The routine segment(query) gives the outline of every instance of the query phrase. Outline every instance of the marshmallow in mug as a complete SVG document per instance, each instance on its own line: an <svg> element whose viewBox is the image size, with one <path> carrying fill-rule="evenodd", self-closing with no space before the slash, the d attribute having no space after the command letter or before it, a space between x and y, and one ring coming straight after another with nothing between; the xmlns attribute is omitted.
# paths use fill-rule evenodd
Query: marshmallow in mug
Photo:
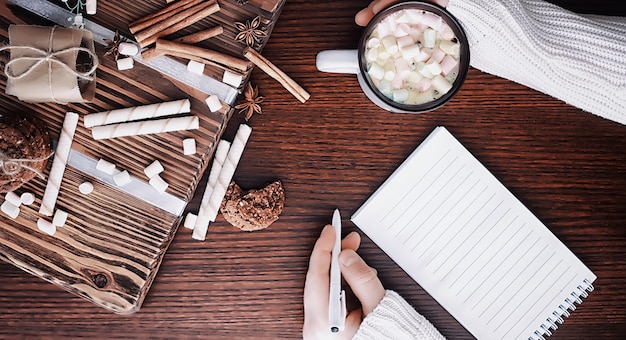
<svg viewBox="0 0 626 340"><path fill-rule="evenodd" d="M380 92L395 102L407 105L420 105L434 100L449 92L458 75L460 52L460 43L449 25L438 15L418 9L402 9L388 16L380 21L366 40L365 49L365 59L367 67L367 73L371 81Z"/></svg>

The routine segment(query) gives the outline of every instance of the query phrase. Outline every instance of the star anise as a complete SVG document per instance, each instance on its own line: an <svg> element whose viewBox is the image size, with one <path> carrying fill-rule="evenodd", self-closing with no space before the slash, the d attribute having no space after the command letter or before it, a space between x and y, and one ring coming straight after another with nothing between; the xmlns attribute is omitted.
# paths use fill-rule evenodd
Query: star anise
<svg viewBox="0 0 626 340"><path fill-rule="evenodd" d="M259 96L258 86L253 87L249 82L244 93L245 100L238 105L234 108L240 110L239 113L242 114L245 112L245 118L247 122L254 113L262 114L262 109L260 105L263 102L264 98L263 96Z"/></svg>
<svg viewBox="0 0 626 340"><path fill-rule="evenodd" d="M248 46L252 46L256 43L260 43L266 35L266 33L259 29L261 22L260 16L256 16L252 21L246 20L245 24L240 22L235 22L235 27L241 32L236 35L235 40L238 41L242 41Z"/></svg>
<svg viewBox="0 0 626 340"><path fill-rule="evenodd" d="M106 53L105 51L104 56L107 56L112 55L116 61L119 57L119 45L122 43L127 41L127 39L123 37L120 37L119 33L120 32L116 30L113 40L109 39L104 39L105 43L107 44L106 49Z"/></svg>
<svg viewBox="0 0 626 340"><path fill-rule="evenodd" d="M238 5L244 5L248 3L248 0L238 0L236 1Z"/></svg>

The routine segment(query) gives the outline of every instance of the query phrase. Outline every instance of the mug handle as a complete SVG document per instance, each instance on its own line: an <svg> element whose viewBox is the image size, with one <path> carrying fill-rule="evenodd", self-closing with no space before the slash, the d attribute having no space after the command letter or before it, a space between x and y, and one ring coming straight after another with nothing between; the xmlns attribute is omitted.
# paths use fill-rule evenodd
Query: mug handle
<svg viewBox="0 0 626 340"><path fill-rule="evenodd" d="M319 71L333 73L337 73L358 74L359 72L358 55L357 50L326 50L318 53L316 59L316 66Z"/></svg>

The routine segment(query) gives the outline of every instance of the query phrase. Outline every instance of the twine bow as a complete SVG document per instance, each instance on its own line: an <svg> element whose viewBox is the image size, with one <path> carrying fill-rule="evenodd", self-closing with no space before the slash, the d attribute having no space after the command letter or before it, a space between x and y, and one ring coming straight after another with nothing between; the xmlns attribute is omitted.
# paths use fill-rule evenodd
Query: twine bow
<svg viewBox="0 0 626 340"><path fill-rule="evenodd" d="M55 64L61 66L67 71L79 78L89 81L94 80L93 74L96 70L98 66L98 60L97 55L87 48L83 47L71 47L53 52L53 41L55 26L51 28L47 51L36 47L24 45L13 45L1 47L0 51L15 49L21 49L31 51L36 56L22 56L12 59L6 63L4 71L8 79L14 80L21 79L36 70L39 65L47 63L48 67L48 72L50 92L52 95L52 65ZM70 53L77 53L82 51L86 53L92 58L93 62L91 69L86 72L79 72L65 63L60 56ZM26 61L33 61L35 62L19 74L15 74L10 67L14 64Z"/></svg>
<svg viewBox="0 0 626 340"><path fill-rule="evenodd" d="M0 151L0 171L5 174L9 176L13 176L20 172L23 168L35 172L41 179L45 179L44 175L38 170L28 165L28 163L34 163L46 160L54 154L54 150L48 155L44 157L34 159L16 158L9 158L4 152Z"/></svg>

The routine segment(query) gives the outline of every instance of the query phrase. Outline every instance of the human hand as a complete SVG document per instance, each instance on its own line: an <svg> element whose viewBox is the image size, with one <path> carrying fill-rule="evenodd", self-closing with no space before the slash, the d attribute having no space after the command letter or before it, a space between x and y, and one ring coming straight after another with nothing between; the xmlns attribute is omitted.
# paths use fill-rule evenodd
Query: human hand
<svg viewBox="0 0 626 340"><path fill-rule="evenodd" d="M373 17L376 14L390 5L402 1L400 0L373 0L368 6L368 7L358 12L355 16L355 21L358 25L362 26L366 26ZM445 8L448 4L448 0L429 0L433 3Z"/></svg>
<svg viewBox="0 0 626 340"><path fill-rule="evenodd" d="M332 225L327 225L323 230L313 249L310 260L304 288L304 316L303 337L308 340L313 339L327 339L333 335L333 339L351 339L357 331L363 319L378 305L385 295L385 290L377 275L376 270L368 266L356 252L360 244L360 236L355 232L348 234L342 241L342 251L339 256L340 267L343 277L361 303L361 307L349 312L346 318L345 329L338 333L331 333L329 327L328 302L329 304L330 266L332 249L335 241L335 235Z"/></svg>

